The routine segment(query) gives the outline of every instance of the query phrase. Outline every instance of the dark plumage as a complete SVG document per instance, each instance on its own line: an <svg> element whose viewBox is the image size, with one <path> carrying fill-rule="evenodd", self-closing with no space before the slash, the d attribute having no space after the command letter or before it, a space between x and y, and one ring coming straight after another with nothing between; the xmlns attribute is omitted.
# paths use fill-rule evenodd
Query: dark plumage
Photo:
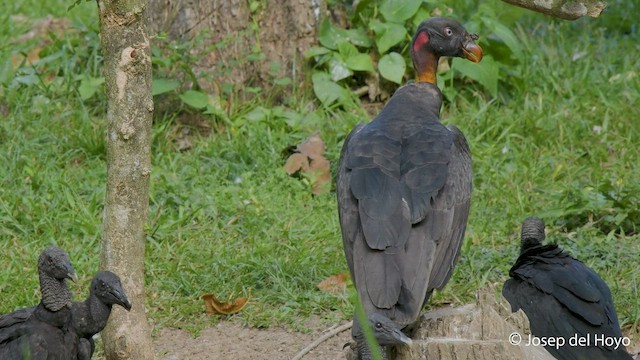
<svg viewBox="0 0 640 360"><path fill-rule="evenodd" d="M452 274L466 227L469 210L472 177L470 152L466 139L456 127L442 125L438 119L443 98L437 86L435 74L439 56L462 56L476 62L482 58L482 51L474 42L477 36L468 34L461 25L451 19L433 18L421 23L413 40L411 50L418 81L399 88L377 117L367 125L359 125L347 137L342 150L337 181L337 196L345 255L361 302L368 316L376 313L388 317L401 328L415 321L433 290L443 288ZM354 326L352 333L357 342L360 337L359 328Z"/></svg>
<svg viewBox="0 0 640 360"><path fill-rule="evenodd" d="M83 302L74 302L71 307L73 327L80 339L77 360L87 360L91 358L95 349L95 345L92 337L104 329L114 304L120 305L128 311L131 309L131 305L121 284L119 277L110 271L105 271L97 274L92 281L89 297Z"/></svg>
<svg viewBox="0 0 640 360"><path fill-rule="evenodd" d="M522 229L521 252L516 262L509 272L511 278L505 282L502 293L511 305L512 311L523 310L529 319L532 334L538 337L563 337L566 343L562 347L549 346L545 347L556 359L632 359L622 344L618 349L596 344L596 337L607 337L621 339L622 335L610 291L607 285L596 273L581 262L563 251L557 245L542 245L545 238L543 221L536 218L528 218L523 222ZM588 338L591 344L582 346L571 346L569 340L576 335L580 338Z"/></svg>
<svg viewBox="0 0 640 360"><path fill-rule="evenodd" d="M41 254L38 261L38 267L42 297L40 303L34 308L20 310L0 317L0 359L29 359L34 360L73 359L77 350L77 336L70 330L71 318L71 295L66 284L66 279L74 280L76 276L67 253L56 247L49 247Z"/></svg>
<svg viewBox="0 0 640 360"><path fill-rule="evenodd" d="M377 313L373 313L367 317L369 325L373 331L374 336L377 342L380 346L399 345L411 345L412 340L403 333L398 325L383 315ZM355 331L356 335L356 358L364 360L368 360L373 359L372 351L367 345L362 332L358 321L354 321L353 326L358 329ZM383 348L383 358L387 359Z"/></svg>

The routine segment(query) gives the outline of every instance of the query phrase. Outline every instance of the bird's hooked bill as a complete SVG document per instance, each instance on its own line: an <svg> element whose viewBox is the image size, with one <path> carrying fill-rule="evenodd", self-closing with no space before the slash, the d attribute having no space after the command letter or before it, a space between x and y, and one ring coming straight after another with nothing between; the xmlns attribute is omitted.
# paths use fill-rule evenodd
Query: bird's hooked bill
<svg viewBox="0 0 640 360"><path fill-rule="evenodd" d="M72 268L66 275L68 279L74 282L74 283L77 282L78 278L78 276Z"/></svg>
<svg viewBox="0 0 640 360"><path fill-rule="evenodd" d="M477 63L481 61L483 56L483 51L481 47L474 42L480 37L476 34L470 34L469 36L463 45L463 49L464 57L472 62Z"/></svg>
<svg viewBox="0 0 640 360"><path fill-rule="evenodd" d="M409 346L412 345L412 340L407 336L400 330L395 330L397 331L396 336L397 340L404 344L405 345Z"/></svg>

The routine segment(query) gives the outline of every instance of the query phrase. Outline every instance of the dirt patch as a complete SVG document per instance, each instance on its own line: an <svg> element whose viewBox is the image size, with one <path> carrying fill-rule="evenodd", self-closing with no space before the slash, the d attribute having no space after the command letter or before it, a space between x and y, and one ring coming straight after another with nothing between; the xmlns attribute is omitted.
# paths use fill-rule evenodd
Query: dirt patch
<svg viewBox="0 0 640 360"><path fill-rule="evenodd" d="M197 360L212 359L221 360L232 359L236 360L251 359L291 359L301 350L323 335L327 328L315 329L309 333L302 333L280 328L271 328L263 330L243 326L229 322L224 321L211 328L204 329L198 337L194 338L189 331L177 329L163 329L154 341L159 360ZM322 343L304 357L304 360L321 360L344 359L343 345L351 340L350 330L346 330Z"/></svg>

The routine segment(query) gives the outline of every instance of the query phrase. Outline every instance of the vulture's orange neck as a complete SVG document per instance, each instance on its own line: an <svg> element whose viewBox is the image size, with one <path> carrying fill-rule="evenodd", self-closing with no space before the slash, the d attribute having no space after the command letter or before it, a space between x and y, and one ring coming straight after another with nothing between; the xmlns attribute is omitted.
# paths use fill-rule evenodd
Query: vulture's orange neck
<svg viewBox="0 0 640 360"><path fill-rule="evenodd" d="M429 41L429 34L425 31L421 31L416 37L412 45L412 53L413 61L417 76L417 82L426 82L436 84L437 82L436 76L439 57L430 50L427 45Z"/></svg>

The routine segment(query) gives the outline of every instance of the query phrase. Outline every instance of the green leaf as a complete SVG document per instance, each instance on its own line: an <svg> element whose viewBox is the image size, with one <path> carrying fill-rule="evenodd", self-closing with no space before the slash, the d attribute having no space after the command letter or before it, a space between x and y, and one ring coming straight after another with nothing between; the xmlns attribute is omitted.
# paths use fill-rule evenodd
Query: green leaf
<svg viewBox="0 0 640 360"><path fill-rule="evenodd" d="M353 44L357 46L368 48L372 46L373 42L364 29L359 27L359 28L352 29L346 30L346 33L349 41Z"/></svg>
<svg viewBox="0 0 640 360"><path fill-rule="evenodd" d="M398 23L402 23L406 20L410 18L415 14L422 3L421 1L411 0L385 0L380 7L380 12L387 21Z"/></svg>
<svg viewBox="0 0 640 360"><path fill-rule="evenodd" d="M373 72L374 70L372 63L371 58L368 54L357 54L346 59L345 62L349 69L356 71L368 71Z"/></svg>
<svg viewBox="0 0 640 360"><path fill-rule="evenodd" d="M331 75L331 79L334 81L339 81L353 75L353 72L349 69L347 65L341 57L337 54L330 59L328 64Z"/></svg>
<svg viewBox="0 0 640 360"><path fill-rule="evenodd" d="M493 19L483 19L483 21L488 28L498 37L502 40L507 47L511 50L514 56L518 59L522 59L523 55L523 48L521 43L511 29L501 23L497 20Z"/></svg>
<svg viewBox="0 0 640 360"><path fill-rule="evenodd" d="M152 82L152 94L153 96L169 92L175 90L180 84L178 80L172 79L158 78L154 78Z"/></svg>
<svg viewBox="0 0 640 360"><path fill-rule="evenodd" d="M374 71L371 59L368 54L360 54L356 47L350 43L343 43L338 46L338 50L342 60L344 58L344 64L348 69L356 71ZM335 81L340 80L334 78Z"/></svg>
<svg viewBox="0 0 640 360"><path fill-rule="evenodd" d="M346 42L345 42L338 45L338 51L342 59L346 59L359 53L356 47L350 43Z"/></svg>
<svg viewBox="0 0 640 360"><path fill-rule="evenodd" d="M401 84L404 74L406 70L406 64L403 57L399 54L395 52L391 52L381 58L378 64L378 68L382 77L395 83Z"/></svg>
<svg viewBox="0 0 640 360"><path fill-rule="evenodd" d="M499 64L489 55L485 55L480 63L473 63L465 59L459 58L453 58L452 65L453 70L459 72L466 77L476 81L487 90L488 90L493 97L497 97L499 74Z"/></svg>
<svg viewBox="0 0 640 360"><path fill-rule="evenodd" d="M379 21L375 20L370 23L371 28L376 34L376 43L378 50L380 54L384 54L392 47L404 40L407 35L406 29L401 25L389 23L383 23Z"/></svg>
<svg viewBox="0 0 640 360"><path fill-rule="evenodd" d="M324 47L320 47L314 46L307 50L304 54L305 58L309 59L310 58L326 54L330 52L331 52L331 50Z"/></svg>
<svg viewBox="0 0 640 360"><path fill-rule="evenodd" d="M200 91L193 90L189 90L179 95L180 99L186 104L193 107L198 109L202 109L206 107L210 102L209 95Z"/></svg>
<svg viewBox="0 0 640 360"><path fill-rule="evenodd" d="M80 79L80 84L78 88L78 91L80 95L82 100L86 100L92 97L102 85L105 81L104 77L100 77L96 78L82 75Z"/></svg>
<svg viewBox="0 0 640 360"><path fill-rule="evenodd" d="M315 72L312 76L313 87L316 97L326 106L330 105L335 102L343 96L346 96L346 90L336 83L332 81L330 76L326 73L322 72Z"/></svg>
<svg viewBox="0 0 640 360"><path fill-rule="evenodd" d="M321 23L318 30L318 39L322 45L329 49L336 50L340 43L348 41L349 36L346 30L333 26L326 17Z"/></svg>

